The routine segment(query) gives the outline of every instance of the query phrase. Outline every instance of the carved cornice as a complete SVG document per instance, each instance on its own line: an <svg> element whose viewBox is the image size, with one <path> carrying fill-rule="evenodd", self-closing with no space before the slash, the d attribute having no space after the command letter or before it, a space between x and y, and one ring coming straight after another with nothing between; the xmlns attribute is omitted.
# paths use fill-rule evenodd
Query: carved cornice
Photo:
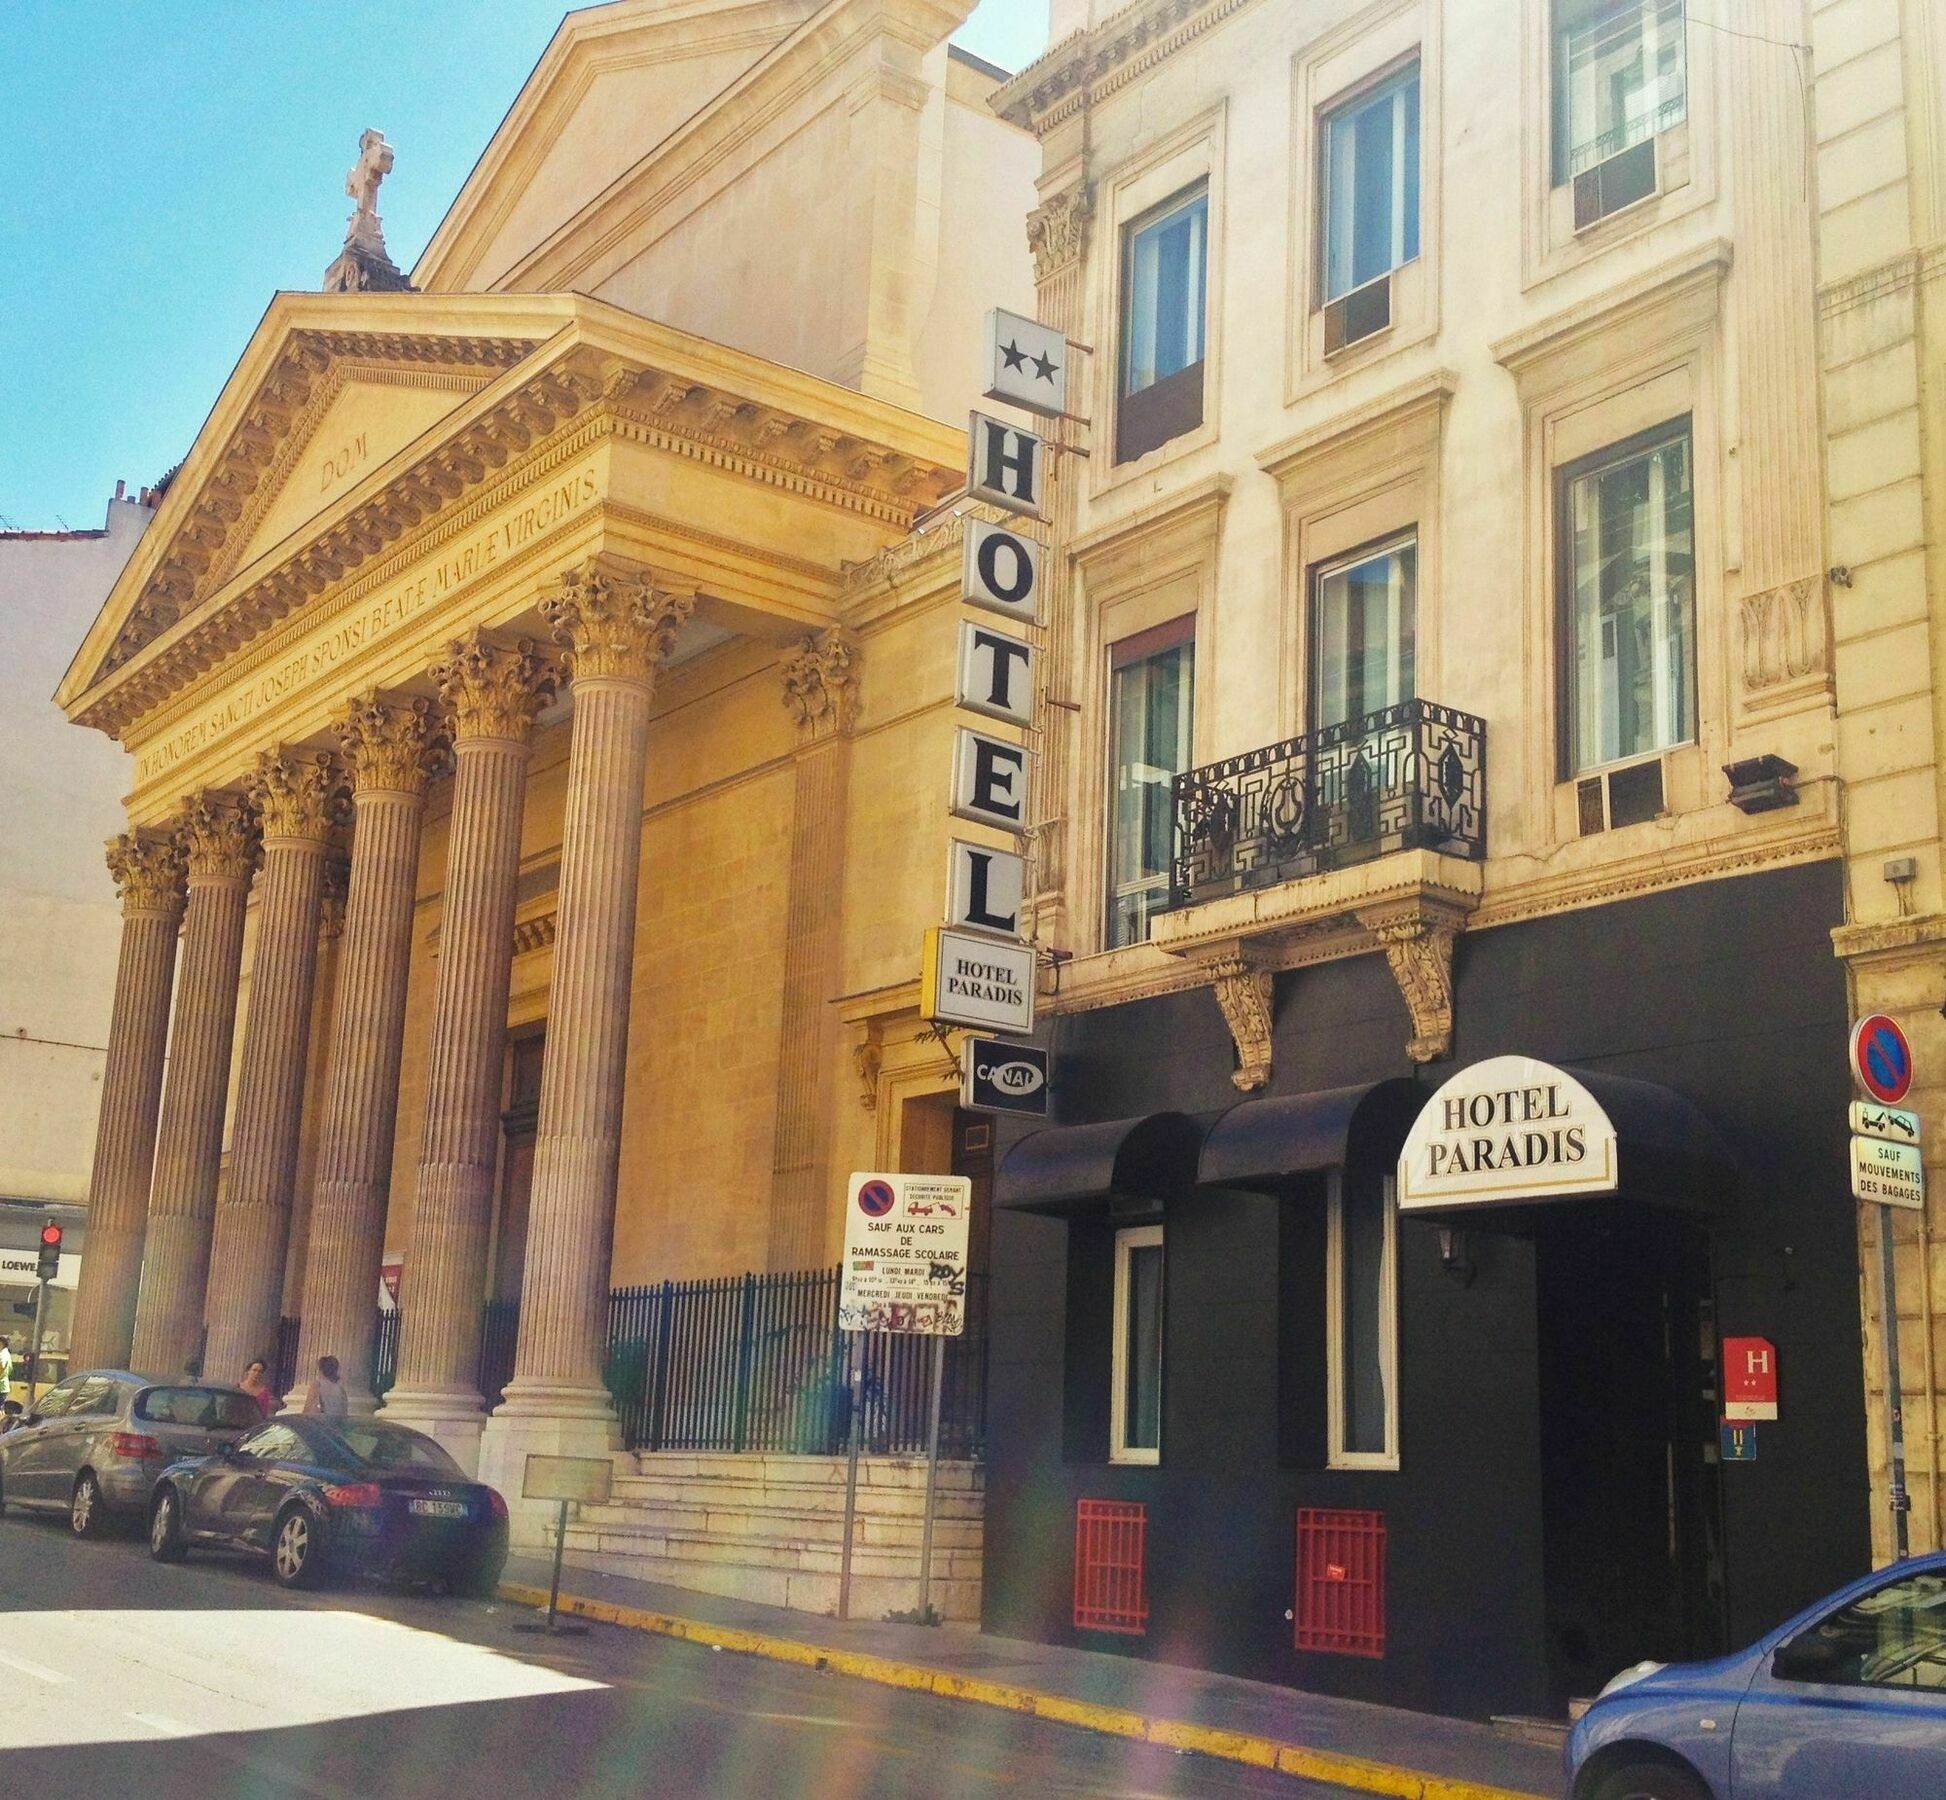
<svg viewBox="0 0 1946 1800"><path fill-rule="evenodd" d="M551 947L555 941L557 913L549 912L515 923L513 935L513 946L515 955L528 954Z"/></svg>
<svg viewBox="0 0 1946 1800"><path fill-rule="evenodd" d="M184 912L185 859L180 844L172 838L147 832L131 832L110 839L106 848L106 863L116 884L124 915L155 914L176 919Z"/></svg>
<svg viewBox="0 0 1946 1800"><path fill-rule="evenodd" d="M1208 978L1234 1043L1238 1065L1231 1078L1240 1090L1248 1092L1265 1086L1272 1072L1274 976L1269 969L1240 952L1209 959L1200 965Z"/></svg>
<svg viewBox="0 0 1946 1800"><path fill-rule="evenodd" d="M349 703L333 721L356 796L381 791L423 797L436 766L439 737L438 722L431 702L420 696L392 700L370 691Z"/></svg>
<svg viewBox="0 0 1946 1800"><path fill-rule="evenodd" d="M447 659L434 667L430 674L452 716L452 732L456 743L481 738L525 744L538 711L555 689L555 671L536 652L530 640L503 643L476 626L449 647Z"/></svg>
<svg viewBox="0 0 1946 1800"><path fill-rule="evenodd" d="M540 610L563 654L572 681L616 677L653 686L657 671L673 649L676 637L695 609L695 595L669 593L657 588L649 574L596 558L562 575L557 590L540 601Z"/></svg>
<svg viewBox="0 0 1946 1800"><path fill-rule="evenodd" d="M1451 1054L1454 1014L1452 963L1454 942L1463 920L1458 911L1421 900L1360 910L1357 916L1384 952L1411 1019L1414 1033L1407 1046L1409 1058L1419 1063L1443 1059Z"/></svg>
<svg viewBox="0 0 1946 1800"><path fill-rule="evenodd" d="M177 817L176 830L183 849L188 885L247 885L257 862L258 836L254 815L238 796L207 790L187 799Z"/></svg>
<svg viewBox="0 0 1946 1800"><path fill-rule="evenodd" d="M856 666L858 654L856 642L844 629L834 627L820 634L807 635L782 667L782 701L805 743L813 743L851 731L857 708Z"/></svg>
<svg viewBox="0 0 1946 1800"><path fill-rule="evenodd" d="M1027 242L1035 263L1036 284L1044 284L1084 258L1096 197L1093 186L1083 179L1030 211L1026 223Z"/></svg>
<svg viewBox="0 0 1946 1800"><path fill-rule="evenodd" d="M999 89L989 103L1002 118L1041 137L1081 107L1102 100L1241 9L1250 0L1151 0L1150 4L1127 7L1091 29L1073 34Z"/></svg>
<svg viewBox="0 0 1946 1800"><path fill-rule="evenodd" d="M340 815L344 783L332 757L324 751L276 751L262 752L248 780L247 792L259 815L264 840L301 840L323 847Z"/></svg>

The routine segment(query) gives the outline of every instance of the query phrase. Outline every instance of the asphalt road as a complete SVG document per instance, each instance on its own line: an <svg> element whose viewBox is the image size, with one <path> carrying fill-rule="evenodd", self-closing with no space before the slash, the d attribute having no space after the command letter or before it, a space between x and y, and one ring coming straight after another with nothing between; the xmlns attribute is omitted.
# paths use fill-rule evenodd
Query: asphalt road
<svg viewBox="0 0 1946 1800"><path fill-rule="evenodd" d="M207 1555L163 1568L131 1537L84 1545L57 1520L11 1513L0 1519L0 1796L206 1797L547 1796L867 1797L1272 1796L1314 1800L1343 1791L1071 1728L595 1624L586 1636L551 1641L513 1632L517 1609L368 1587L286 1596L255 1566Z"/></svg>

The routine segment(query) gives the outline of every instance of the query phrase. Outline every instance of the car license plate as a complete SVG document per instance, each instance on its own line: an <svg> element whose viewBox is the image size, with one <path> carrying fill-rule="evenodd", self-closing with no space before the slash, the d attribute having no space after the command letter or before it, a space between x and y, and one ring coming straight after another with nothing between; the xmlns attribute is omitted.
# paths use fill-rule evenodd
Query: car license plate
<svg viewBox="0 0 1946 1800"><path fill-rule="evenodd" d="M424 1499L409 1500L409 1512L422 1516L452 1519L464 1519L469 1515L466 1503L459 1501Z"/></svg>

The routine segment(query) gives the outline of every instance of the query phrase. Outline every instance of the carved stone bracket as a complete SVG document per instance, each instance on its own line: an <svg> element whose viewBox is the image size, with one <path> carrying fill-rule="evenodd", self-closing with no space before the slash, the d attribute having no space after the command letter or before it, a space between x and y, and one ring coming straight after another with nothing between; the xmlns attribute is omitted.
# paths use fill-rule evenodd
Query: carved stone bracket
<svg viewBox="0 0 1946 1800"><path fill-rule="evenodd" d="M1438 1060L1451 1055L1454 1017L1453 948L1461 920L1450 909L1423 902L1362 909L1356 916L1383 949L1412 1021L1413 1035L1407 1046L1410 1058L1418 1063Z"/></svg>
<svg viewBox="0 0 1946 1800"><path fill-rule="evenodd" d="M1206 966L1214 993L1234 1043L1238 1065L1232 1076L1234 1084L1246 1093L1267 1085L1272 1069L1273 973L1241 953L1213 958Z"/></svg>
<svg viewBox="0 0 1946 1800"><path fill-rule="evenodd" d="M1028 244L1035 261L1036 284L1045 283L1082 257L1086 247L1088 228L1094 212L1094 191L1091 184L1083 180L1030 211L1026 224Z"/></svg>
<svg viewBox="0 0 1946 1800"><path fill-rule="evenodd" d="M869 1113L877 1108L878 1086L883 1063L883 1047L875 1036L853 1045L852 1054L855 1071L860 1084L860 1106Z"/></svg>
<svg viewBox="0 0 1946 1800"><path fill-rule="evenodd" d="M857 647L854 639L842 629L832 628L820 634L806 636L782 667L783 702L807 745L849 732L855 716L857 699Z"/></svg>

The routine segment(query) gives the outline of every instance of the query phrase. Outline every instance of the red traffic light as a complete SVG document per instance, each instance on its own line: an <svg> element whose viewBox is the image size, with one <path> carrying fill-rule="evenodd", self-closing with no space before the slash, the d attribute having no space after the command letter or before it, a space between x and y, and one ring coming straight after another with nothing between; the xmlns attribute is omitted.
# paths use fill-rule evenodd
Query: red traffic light
<svg viewBox="0 0 1946 1800"><path fill-rule="evenodd" d="M40 1235L40 1242L43 1247L58 1250L63 1240L63 1228L58 1224L51 1221L43 1225Z"/></svg>

